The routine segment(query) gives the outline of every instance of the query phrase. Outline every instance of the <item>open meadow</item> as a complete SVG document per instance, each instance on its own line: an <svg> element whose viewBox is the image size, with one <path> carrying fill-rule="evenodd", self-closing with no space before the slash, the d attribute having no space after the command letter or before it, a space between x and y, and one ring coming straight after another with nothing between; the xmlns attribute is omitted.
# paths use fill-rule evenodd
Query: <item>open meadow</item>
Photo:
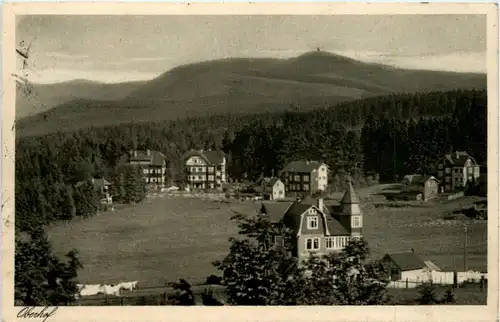
<svg viewBox="0 0 500 322"><path fill-rule="evenodd" d="M227 255L229 243L228 238L237 234L237 227L229 218L234 214L231 209L251 214L258 206L250 201L230 204L191 198L167 197L148 200L142 204L104 213L88 220L75 220L68 225L60 224L49 229L49 234L57 253L61 255L73 248L79 249L84 268L79 274L79 282L86 284L112 284L117 282L138 280L141 287L163 286L168 282L183 278L192 283L202 283L208 275L218 273L211 263L215 260L221 260ZM359 189L359 195L363 202L364 218L364 234L372 251L372 256L377 258L388 252L408 251L412 248L421 255L423 260L431 260L442 269L463 271L464 223L468 223L468 269L487 271L487 222L468 220L442 220L443 215L470 204L472 199L467 197L452 201L431 201L426 204L409 202L407 207L394 207L387 203L376 201L372 189Z"/></svg>

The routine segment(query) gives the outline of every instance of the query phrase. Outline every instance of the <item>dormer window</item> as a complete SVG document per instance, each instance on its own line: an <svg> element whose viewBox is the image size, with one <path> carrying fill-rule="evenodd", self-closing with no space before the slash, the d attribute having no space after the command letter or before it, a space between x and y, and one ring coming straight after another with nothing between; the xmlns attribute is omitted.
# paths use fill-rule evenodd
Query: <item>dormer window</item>
<svg viewBox="0 0 500 322"><path fill-rule="evenodd" d="M318 228L318 224L319 220L318 216L308 216L307 219L307 228L310 229L316 229Z"/></svg>

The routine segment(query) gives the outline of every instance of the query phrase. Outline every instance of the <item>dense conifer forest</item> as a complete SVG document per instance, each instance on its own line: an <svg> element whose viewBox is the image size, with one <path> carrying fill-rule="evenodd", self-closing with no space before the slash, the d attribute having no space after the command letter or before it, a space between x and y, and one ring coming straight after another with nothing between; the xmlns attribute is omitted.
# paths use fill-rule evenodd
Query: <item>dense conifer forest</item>
<svg viewBox="0 0 500 322"><path fill-rule="evenodd" d="M456 150L466 150L483 166L486 162L487 91L457 90L445 92L433 92L376 97L344 103L324 109L304 112L298 107L293 111L254 115L233 114L153 123L131 123L113 126L89 128L71 132L60 132L34 137L17 138L15 176L16 228L27 231L56 220L66 220L78 216L91 216L99 212L99 202L89 180L93 177L104 177L113 183L115 200L126 203L139 202L144 198L144 190L140 181L141 172L124 164L124 156L131 149L148 149L162 151L168 159L167 183L182 184L182 168L181 157L188 149L221 149L227 152L229 175L232 179L255 179L261 175L275 174L289 161L302 159L323 161L331 167L331 185L333 190L342 184L338 177L348 172L357 184L364 184L371 176L377 176L382 181L393 181L408 173L431 173L434 163L446 153Z"/></svg>

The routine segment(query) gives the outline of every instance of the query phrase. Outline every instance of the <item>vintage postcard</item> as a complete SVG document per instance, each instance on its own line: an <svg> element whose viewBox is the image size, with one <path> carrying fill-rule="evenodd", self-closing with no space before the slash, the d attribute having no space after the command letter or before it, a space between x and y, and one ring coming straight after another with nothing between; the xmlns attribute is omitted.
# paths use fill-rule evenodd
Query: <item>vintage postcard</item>
<svg viewBox="0 0 500 322"><path fill-rule="evenodd" d="M200 320L265 321L496 321L498 314L498 10L494 4L239 4L47 3L4 5L2 143L2 246L3 316L6 321L195 321Z"/></svg>

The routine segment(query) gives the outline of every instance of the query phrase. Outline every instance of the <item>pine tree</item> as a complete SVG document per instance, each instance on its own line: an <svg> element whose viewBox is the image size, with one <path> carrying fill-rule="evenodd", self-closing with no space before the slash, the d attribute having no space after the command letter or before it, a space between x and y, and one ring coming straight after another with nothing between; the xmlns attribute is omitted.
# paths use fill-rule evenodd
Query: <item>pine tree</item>
<svg viewBox="0 0 500 322"><path fill-rule="evenodd" d="M29 236L16 233L15 258L15 300L23 305L32 306L49 306L66 305L75 300L75 295L77 292L77 271L83 267L79 261L77 251L73 250L66 255L68 262L63 262L54 255L52 251L52 247L45 233L42 228L35 228Z"/></svg>

